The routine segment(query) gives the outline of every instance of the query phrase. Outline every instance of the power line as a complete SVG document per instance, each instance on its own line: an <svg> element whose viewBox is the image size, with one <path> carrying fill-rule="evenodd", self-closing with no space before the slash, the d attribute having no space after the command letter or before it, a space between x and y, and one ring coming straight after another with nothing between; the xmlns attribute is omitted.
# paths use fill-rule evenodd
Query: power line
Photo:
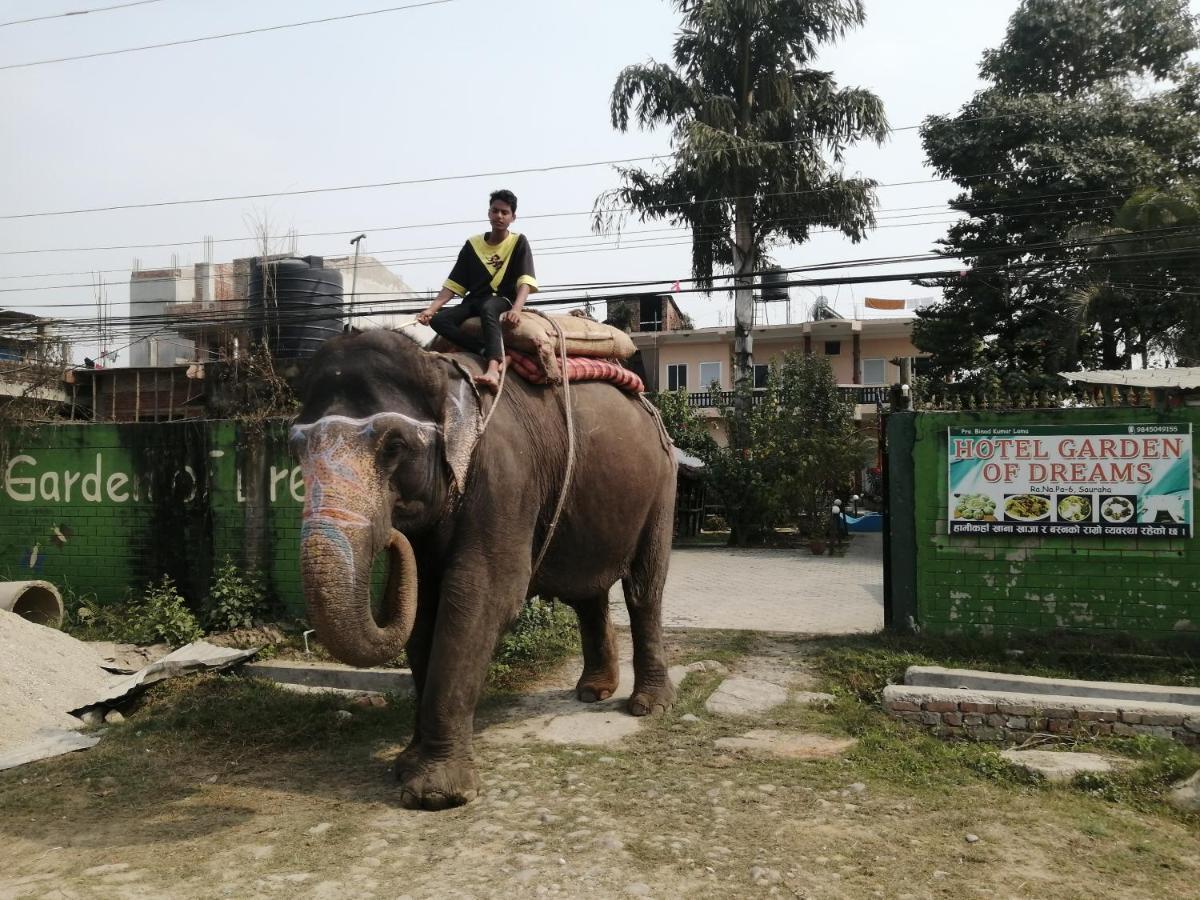
<svg viewBox="0 0 1200 900"><path fill-rule="evenodd" d="M904 212L914 210L926 210L908 215L878 216L876 221L881 222L935 215L947 211L977 216L982 214L1001 212L1010 217L1040 215L1044 209L1034 209L1024 212L1015 212L1010 210L1022 207L1045 207L1048 198L1071 196L1076 192L1065 192L1036 199L1018 198L1008 201L997 201L995 205L978 206L971 212L956 210L950 203L907 207L882 208L878 212ZM130 266L105 269L90 268L86 270L28 273L0 275L0 281L49 277L62 277L101 274L112 274L132 271ZM453 244L371 250L371 255L380 263L405 263L406 259L383 260L378 258L385 254L455 249L461 246L461 242ZM1057 209L1062 210L1064 206L1077 207L1092 206L1108 198L1118 198L1124 195L1115 192L1078 192L1101 195L1086 200L1081 197L1068 202L1055 204ZM626 235L689 231L689 226L681 225L652 229L640 229L626 230L607 236L618 241L624 241ZM595 237L595 231L584 234L555 235L538 238L537 243L540 248L551 242L588 239ZM815 221L819 217L778 217L764 220L770 222L788 222ZM298 234L293 237L337 235L348 234L352 229L344 231ZM344 258L346 254L340 251L310 254L305 255L319 255L329 258ZM372 231L397 230L414 226L397 226L393 228L366 229ZM700 229L701 236L704 232L716 233L716 229ZM65 248L46 252L75 252ZM556 213L548 216L577 215L574 213ZM943 219L932 222L915 224L943 224ZM836 229L814 231L814 233L827 233ZM256 240L252 236L237 240ZM466 225L477 220L463 220ZM113 286L119 282L106 282ZM179 243L164 246L181 246Z"/></svg>
<svg viewBox="0 0 1200 900"><path fill-rule="evenodd" d="M96 58L199 43L247 35L263 33L397 12L449 3L455 0L425 0L413 4L277 25L226 33L127 48L95 52L84 54L0 66L0 71L40 66Z"/></svg>
<svg viewBox="0 0 1200 900"><path fill-rule="evenodd" d="M121 317L122 333L132 333L139 328L156 325L176 331L181 327L201 326L214 329L225 327L247 328L263 323L278 325L327 320L332 316L344 318L395 312L416 312L425 303L420 297L396 298L393 292L385 292L389 299L361 302L361 309L353 313L346 311L343 303L308 304L283 301L277 308L255 307L217 310L204 314L180 315L162 312ZM1071 271L1109 264L1118 265L1133 261L1194 255L1200 244L1086 261L1063 260L1056 263L1034 262L1004 263L972 267L966 274L983 275L991 273L1028 272L1032 278L1046 278L1048 271ZM952 279L962 277L964 270L957 269L873 275L839 276L792 279L778 283L782 287L804 287L908 281ZM595 282L587 285L565 286L557 290L572 290L618 287L621 292L596 295L539 298L535 305L553 305L605 300L626 295L632 283ZM792 275L852 267L830 262L779 270ZM902 262L925 261L910 257L882 257L875 260L856 261L857 267L887 265ZM56 320L64 332L72 327L93 331L93 320ZM671 292L686 294L711 292L708 288L691 287ZM736 276L722 275L717 280L727 280ZM234 298L239 300L253 302L250 298ZM666 279L653 283L664 284Z"/></svg>
<svg viewBox="0 0 1200 900"><path fill-rule="evenodd" d="M161 2L161 0L134 0L134 2L128 2L102 7L77 10L4 22L0 22L0 28L70 17L74 17L94 13L100 13Z"/></svg>
<svg viewBox="0 0 1200 900"><path fill-rule="evenodd" d="M198 240L82 247L34 248L21 250L0 250L0 256L147 249L158 249L201 245L211 239L203 238ZM285 240L290 238L339 236L359 232L373 233L459 225L479 224L479 216L469 219L463 219L366 228L358 226L336 231L314 232L269 236L265 240ZM522 219L542 219L587 216L595 215L595 209L523 215ZM1047 198L1095 193L1103 195L1097 198L1122 196L1110 191L1089 190L1042 195ZM950 179L931 179L879 184L879 189L945 181ZM260 240L258 236L212 238L211 243L241 243ZM723 196L696 201L692 205L702 205L712 203L731 203L741 198L734 196ZM779 192L761 195L767 197L791 196L820 192L819 189L793 192ZM1007 169L963 177L967 179L985 178L1008 173ZM1023 204L1037 201L1024 198L1014 198L1008 201L995 201L996 204L1010 203ZM634 207L619 207L611 212L634 212ZM1065 166L1050 166L1025 171L1040 171L1061 168ZM969 205L949 200L944 206ZM899 208L916 209L921 207Z"/></svg>
<svg viewBox="0 0 1200 900"><path fill-rule="evenodd" d="M1163 237L1194 232L1199 226L1181 225L1092 239L1060 240L1018 245L998 245L974 248L967 253L951 255L945 252L935 252L869 259L883 259L889 262L906 261L914 262L941 259L973 257L997 253L1023 254L1031 251L1095 247L1152 240L1157 236ZM693 244L694 238L678 241L664 241L656 237L614 245L602 243L538 251L538 256L558 256L633 249L653 249ZM124 281L95 282L37 286L20 288L0 288L0 293L19 294L87 287L129 285ZM439 264L453 261L454 255L389 260L374 258L379 264L406 265ZM876 230L956 223L963 220L936 220L921 222L878 226ZM138 284L195 280L197 275L187 276L169 276L137 280ZM864 260L850 260L842 262L822 264L818 268L852 268ZM54 309L94 305L90 303L52 303L44 305ZM577 283L588 288L617 282ZM662 280L650 282L619 282L623 284L659 284ZM837 229L826 229L814 233L836 233ZM730 278L734 276L716 275L715 279ZM360 295L369 296L372 292L359 291ZM35 309L40 304L22 304ZM401 291L384 291L390 295ZM686 278L669 280L694 281ZM209 274L210 278L221 277Z"/></svg>
<svg viewBox="0 0 1200 900"><path fill-rule="evenodd" d="M527 168L429 177L283 191L110 205L106 206L0 215L0 220L12 220L87 214L138 209L145 209L291 196L299 196L385 188L515 175L541 174L584 168L665 159L676 154L667 153L635 157L560 164ZM875 184L876 189L948 182L959 182L1008 174L1023 175L1066 168L1064 164L1000 170L976 175L939 177ZM820 187L782 193L768 196L799 196L824 193L834 188ZM781 146L802 141L777 141L748 142L745 146ZM694 203L682 202L677 204L664 204L664 209L685 208ZM712 201L695 202L730 202L730 198L722 197ZM722 153L727 151L715 149L695 152ZM452 2L452 0L435 0L435 2Z"/></svg>

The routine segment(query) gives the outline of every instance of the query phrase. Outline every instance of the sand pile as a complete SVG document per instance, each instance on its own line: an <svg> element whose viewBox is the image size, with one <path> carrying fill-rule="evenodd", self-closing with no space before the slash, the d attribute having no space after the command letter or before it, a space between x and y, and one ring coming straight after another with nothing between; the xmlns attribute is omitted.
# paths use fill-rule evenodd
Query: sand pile
<svg viewBox="0 0 1200 900"><path fill-rule="evenodd" d="M102 668L100 655L89 646L62 632L32 623L10 612L0 611L0 752L14 748L30 738L38 729L50 727L73 729L81 727L80 720L70 715L68 711L94 702L105 688L121 680L121 676L110 674Z"/></svg>

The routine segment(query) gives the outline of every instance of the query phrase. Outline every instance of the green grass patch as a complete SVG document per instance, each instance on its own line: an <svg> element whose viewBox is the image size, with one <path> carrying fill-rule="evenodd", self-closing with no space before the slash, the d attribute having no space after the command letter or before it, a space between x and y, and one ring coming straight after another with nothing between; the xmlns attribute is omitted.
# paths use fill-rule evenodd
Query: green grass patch
<svg viewBox="0 0 1200 900"><path fill-rule="evenodd" d="M935 665L951 668L967 668L1046 677L1063 677L1088 680L1124 681L1185 686L1200 686L1200 654L1194 646L1145 644L1134 640L1062 635L1022 639L1017 646L1012 640L883 634L867 636L817 640L813 664L827 678L831 687L851 694L868 703L878 703L884 686L902 682L905 669L912 665Z"/></svg>

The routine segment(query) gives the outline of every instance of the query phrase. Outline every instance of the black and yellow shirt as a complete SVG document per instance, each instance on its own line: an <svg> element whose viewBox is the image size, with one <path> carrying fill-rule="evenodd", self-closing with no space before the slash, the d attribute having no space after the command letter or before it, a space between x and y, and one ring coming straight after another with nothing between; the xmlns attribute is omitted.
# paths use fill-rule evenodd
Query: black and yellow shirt
<svg viewBox="0 0 1200 900"><path fill-rule="evenodd" d="M503 241L495 245L487 243L484 235L474 235L466 241L448 278L443 286L458 295L470 299L483 296L498 295L514 301L518 285L528 284L532 293L538 290L530 245L525 236L510 231Z"/></svg>

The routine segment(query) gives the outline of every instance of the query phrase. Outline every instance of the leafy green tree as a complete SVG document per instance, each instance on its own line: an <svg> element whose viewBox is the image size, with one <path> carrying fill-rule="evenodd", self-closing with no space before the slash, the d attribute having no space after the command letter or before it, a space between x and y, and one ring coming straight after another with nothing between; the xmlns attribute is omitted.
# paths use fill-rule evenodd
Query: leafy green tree
<svg viewBox="0 0 1200 900"><path fill-rule="evenodd" d="M659 411L665 428L677 447L682 451L702 459L709 453L714 445L714 440L703 419L694 408L689 405L687 390L658 392L652 398Z"/></svg>
<svg viewBox="0 0 1200 900"><path fill-rule="evenodd" d="M786 355L777 372L778 385L776 393L774 430L779 436L778 443L783 456L778 465L785 517L823 536L835 498L847 501L854 473L862 467L868 445L853 419L853 404L842 396L828 358L793 352Z"/></svg>
<svg viewBox="0 0 1200 900"><path fill-rule="evenodd" d="M797 525L810 534L825 535L834 498L847 493L854 472L862 465L865 443L854 422L852 405L842 397L828 359L793 351L770 369L767 385L750 404L733 403L723 411L729 424L729 441L727 447L712 446L704 457L707 483L724 506L733 544L747 544L760 539L765 532L780 525Z"/></svg>
<svg viewBox="0 0 1200 900"><path fill-rule="evenodd" d="M1102 362L1104 325L1079 332L1072 295L1089 253L1086 244L1066 244L1072 230L1091 222L1108 222L1121 202L1144 185L1169 185L1200 171L1200 71L1188 58L1198 45L1196 25L1185 0L1024 0L1011 19L1003 44L985 54L980 72L988 84L954 116L931 116L922 126L922 140L930 165L963 188L951 205L968 215L940 241L946 253L964 261L965 274L941 281L945 300L918 313L913 342L931 355L931 375L944 381L967 376L998 379L1011 389L1039 388L1056 382L1056 373Z"/></svg>
<svg viewBox="0 0 1200 900"><path fill-rule="evenodd" d="M888 133L881 99L865 89L839 87L831 73L812 67L819 46L836 41L865 20L863 0L672 0L682 20L670 64L654 62L629 66L619 74L611 96L611 119L615 129L671 127L673 160L661 173L622 167L623 185L597 198L596 225L599 230L618 223L624 210L631 210L641 219L665 219L692 229L692 271L700 287L711 287L715 270L731 266L736 276L735 381L749 381L751 359L747 339L752 321L751 279L775 242L806 242L813 227L834 227L856 242L874 225L875 181L844 177L841 168L846 147L867 137L881 143Z"/></svg>
<svg viewBox="0 0 1200 900"><path fill-rule="evenodd" d="M1088 259L1093 263L1085 273L1088 281L1074 293L1082 328L1098 332L1104 368L1129 368L1136 354L1145 367L1153 354L1179 364L1194 365L1200 362L1200 240L1200 188L1185 184L1162 188L1144 188L1125 201L1108 225L1089 224L1072 230L1071 238L1088 242Z"/></svg>

